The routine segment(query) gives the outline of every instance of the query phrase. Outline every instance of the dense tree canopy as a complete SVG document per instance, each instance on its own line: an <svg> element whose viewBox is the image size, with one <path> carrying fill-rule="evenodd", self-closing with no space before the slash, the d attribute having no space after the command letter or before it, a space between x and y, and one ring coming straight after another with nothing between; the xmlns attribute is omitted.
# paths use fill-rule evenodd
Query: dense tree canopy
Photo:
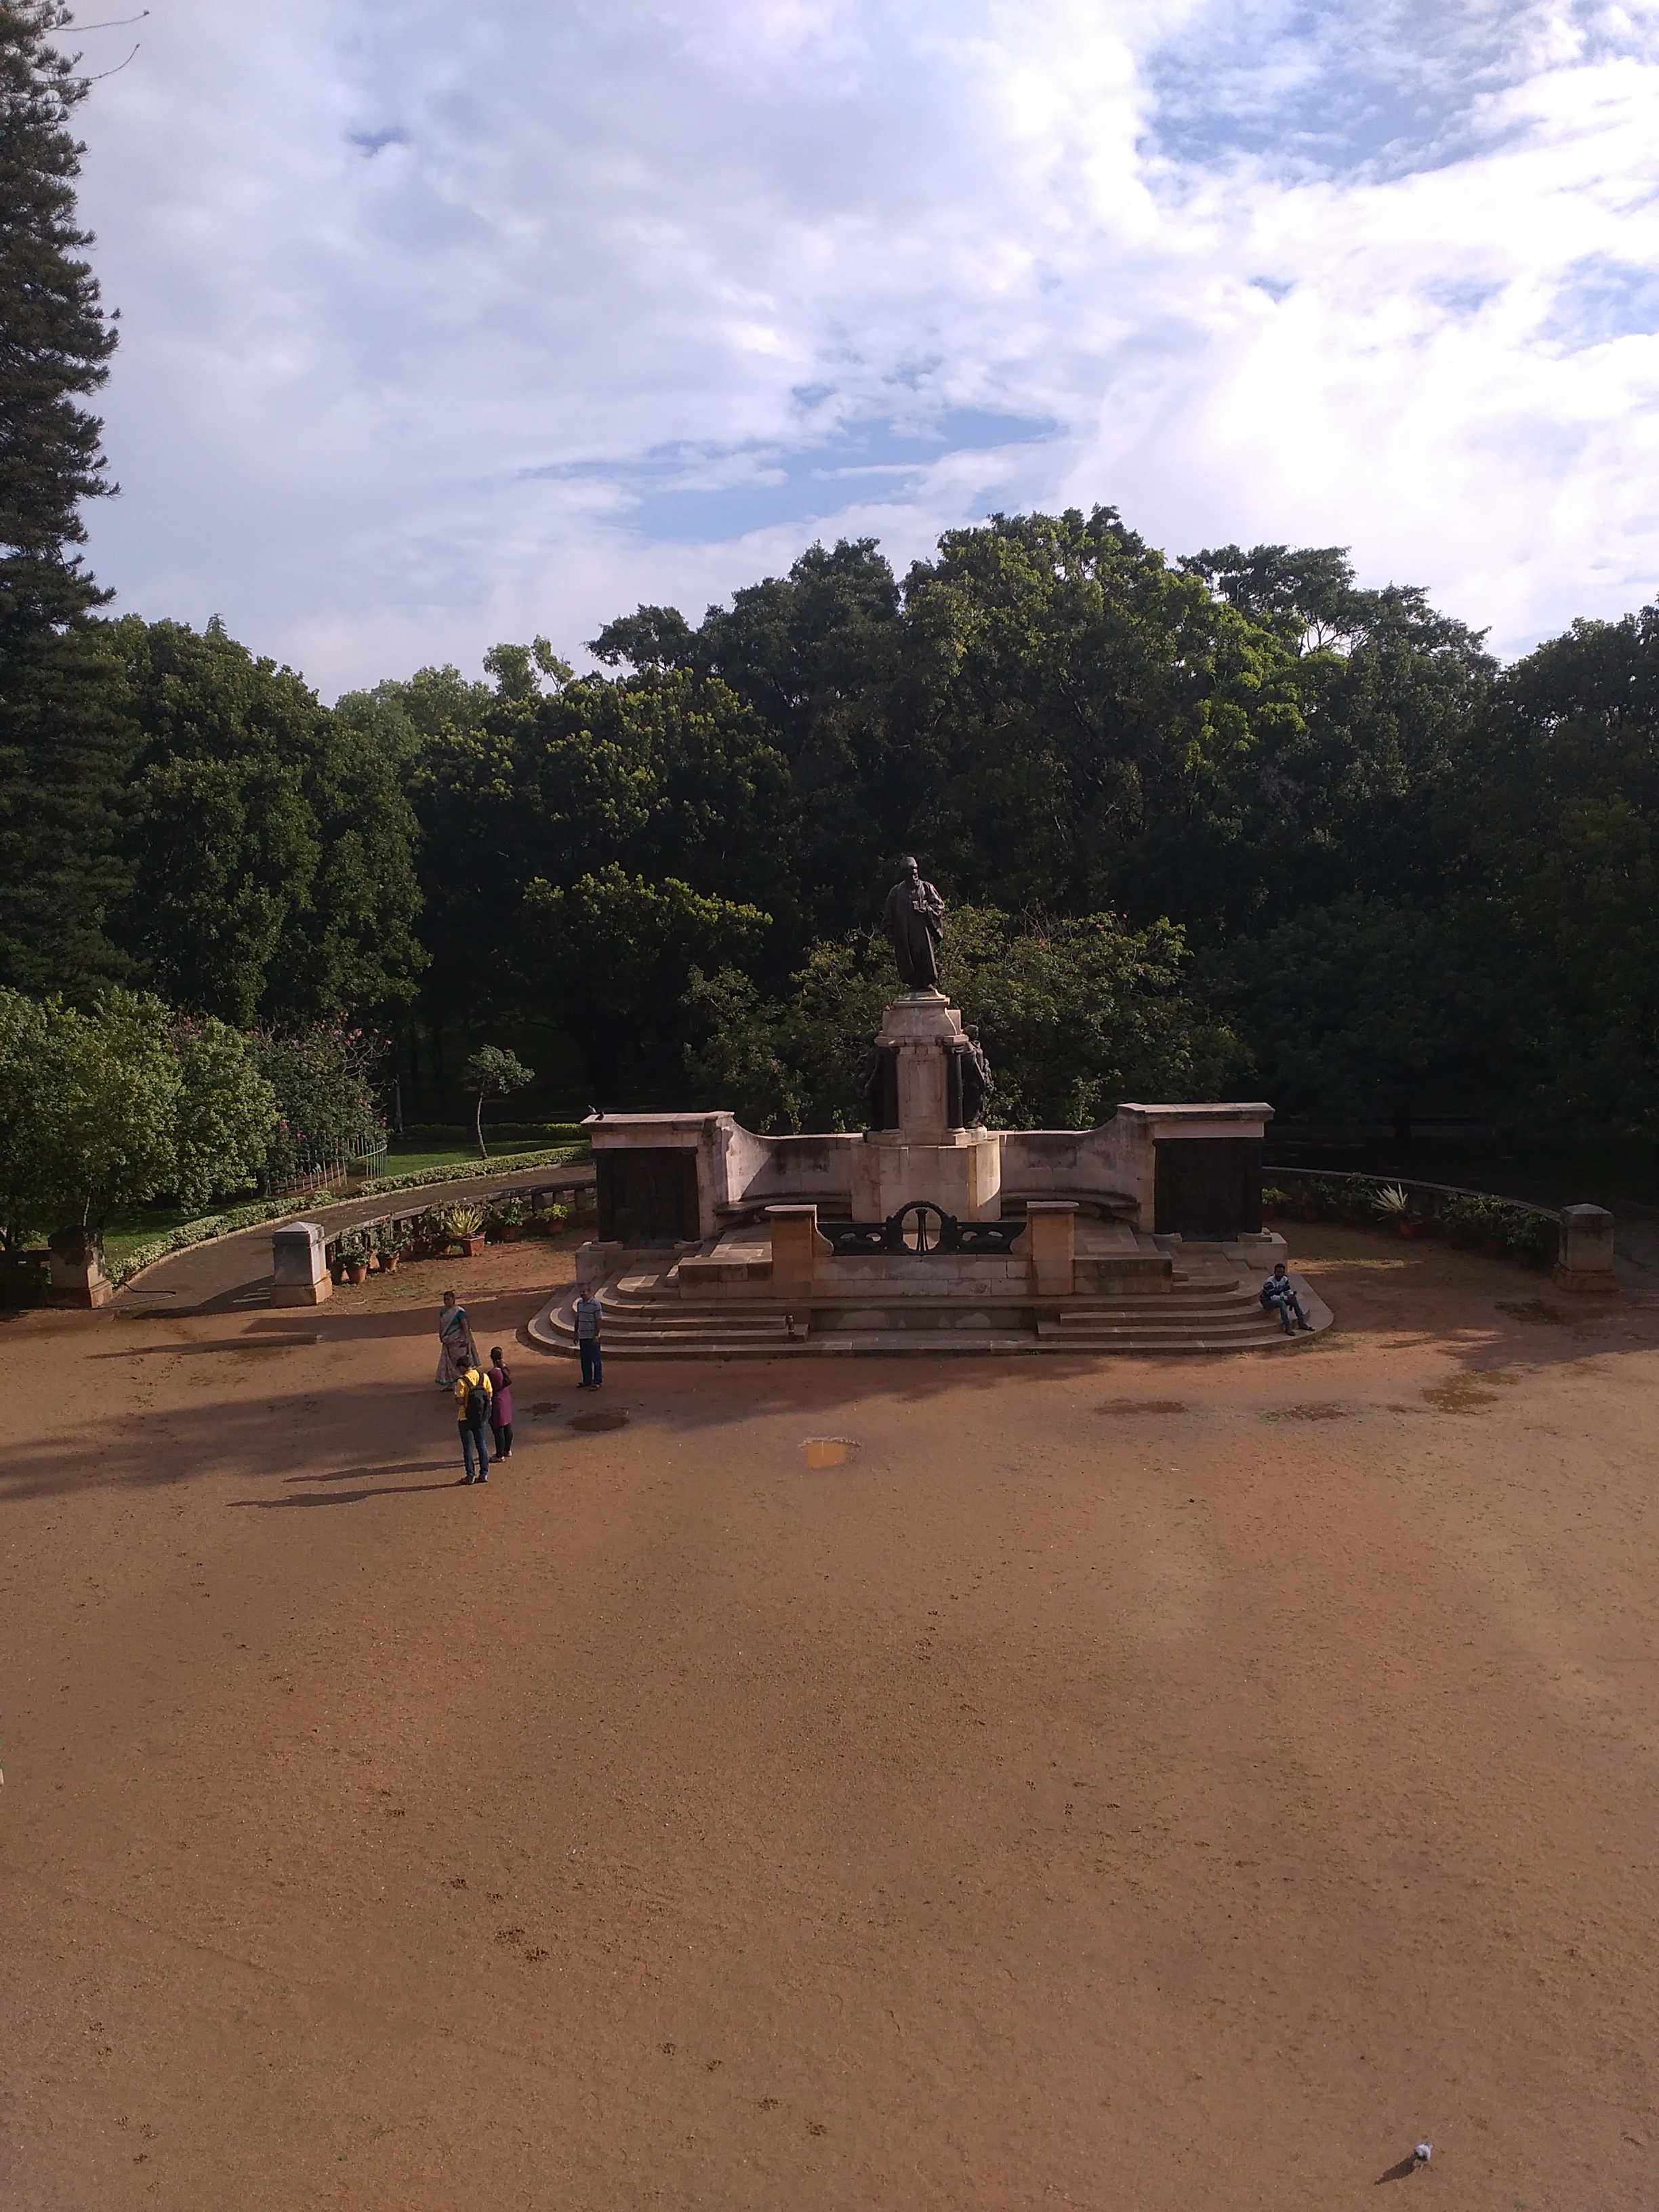
<svg viewBox="0 0 1659 2212"><path fill-rule="evenodd" d="M1360 589L1342 548L1223 545L1170 560L1104 506L953 529L901 579L871 538L821 545L702 615L642 605L591 641L597 672L579 677L543 637L492 647L481 681L430 667L325 705L301 679L209 626L107 618L78 558L83 502L105 489L95 394L113 344L75 216L76 65L53 46L68 14L49 0L0 0L0 988L6 998L0 1152L16 1153L18 1071L123 1035L140 1062L160 1023L168 1082L200 1095L199 1161L173 1115L171 1175L194 1191L274 1113L271 1163L372 1142L388 1070L368 1032L388 1031L411 1095L453 1113L469 1053L526 1054L550 1104L729 1102L769 1127L828 1126L852 1113L851 1073L890 980L869 927L902 853L918 852L952 907L944 980L986 1034L1006 1121L1095 1120L1127 1091L1249 1085L1302 1115L1363 1121L1457 1111L1548 1127L1659 1132L1659 609L1573 628L1506 670L1414 586Z"/></svg>

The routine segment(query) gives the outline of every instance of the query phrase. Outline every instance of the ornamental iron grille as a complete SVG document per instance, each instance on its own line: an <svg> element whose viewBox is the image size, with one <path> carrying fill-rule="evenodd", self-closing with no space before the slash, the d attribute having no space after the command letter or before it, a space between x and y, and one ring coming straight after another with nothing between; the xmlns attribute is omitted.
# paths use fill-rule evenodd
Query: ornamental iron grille
<svg viewBox="0 0 1659 2212"><path fill-rule="evenodd" d="M950 1255L1006 1256L1028 1224L1024 1218L963 1222L929 1201L915 1201L879 1224L820 1220L819 1230L831 1244L837 1257L889 1255L922 1257Z"/></svg>

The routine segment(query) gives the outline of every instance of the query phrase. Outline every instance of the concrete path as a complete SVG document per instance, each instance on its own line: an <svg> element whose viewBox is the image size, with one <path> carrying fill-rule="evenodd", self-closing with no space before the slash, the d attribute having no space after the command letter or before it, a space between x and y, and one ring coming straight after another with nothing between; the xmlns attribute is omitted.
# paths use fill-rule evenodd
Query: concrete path
<svg viewBox="0 0 1659 2212"><path fill-rule="evenodd" d="M270 1234L282 1222L276 1219L171 1255L145 1270L116 1294L112 1310L133 1313L213 1313L253 1310L267 1304L271 1275ZM593 1188L595 1172L591 1160L562 1166L542 1166L459 1176L453 1181L319 1206L301 1205L283 1220L318 1220L331 1237L345 1229L392 1213L476 1200L484 1194L506 1190Z"/></svg>

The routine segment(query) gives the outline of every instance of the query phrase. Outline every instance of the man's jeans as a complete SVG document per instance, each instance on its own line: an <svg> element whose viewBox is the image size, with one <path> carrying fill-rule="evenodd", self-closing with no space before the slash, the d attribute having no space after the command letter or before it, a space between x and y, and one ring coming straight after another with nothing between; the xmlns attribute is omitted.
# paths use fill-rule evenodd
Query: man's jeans
<svg viewBox="0 0 1659 2212"><path fill-rule="evenodd" d="M1295 1334L1297 1323L1305 1326L1305 1317L1296 1292L1287 1285L1281 1293L1264 1294L1262 1302L1265 1307L1278 1313L1285 1334Z"/></svg>
<svg viewBox="0 0 1659 2212"><path fill-rule="evenodd" d="M596 1339L580 1340L578 1345L581 1367L581 1380L584 1385L599 1385L602 1381L602 1356L599 1340Z"/></svg>
<svg viewBox="0 0 1659 2212"><path fill-rule="evenodd" d="M477 1473L481 1477L487 1477L489 1461L488 1433L484 1427L463 1421L459 1425L465 1476L471 1480L475 1472L475 1450L477 1458Z"/></svg>

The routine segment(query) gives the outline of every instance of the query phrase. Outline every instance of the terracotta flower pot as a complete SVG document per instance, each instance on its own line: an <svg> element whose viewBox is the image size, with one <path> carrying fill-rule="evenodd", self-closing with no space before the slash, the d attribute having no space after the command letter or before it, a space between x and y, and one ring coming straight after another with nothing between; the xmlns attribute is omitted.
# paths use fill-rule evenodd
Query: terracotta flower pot
<svg viewBox="0 0 1659 2212"><path fill-rule="evenodd" d="M1485 1237L1480 1241L1480 1248L1486 1256L1496 1258L1504 1256L1507 1248L1504 1239L1498 1237Z"/></svg>
<svg viewBox="0 0 1659 2212"><path fill-rule="evenodd" d="M502 1224L500 1232L501 1239L505 1242L514 1243L520 1240L524 1233L523 1224L515 1223Z"/></svg>
<svg viewBox="0 0 1659 2212"><path fill-rule="evenodd" d="M1420 1240L1425 1233L1426 1224L1422 1219L1402 1216L1398 1222L1398 1233L1401 1237L1408 1241Z"/></svg>
<svg viewBox="0 0 1659 2212"><path fill-rule="evenodd" d="M1301 1209L1301 1218L1307 1222L1318 1222L1322 1218L1322 1208L1316 1204L1304 1204Z"/></svg>
<svg viewBox="0 0 1659 2212"><path fill-rule="evenodd" d="M462 1255L470 1258L480 1256L485 1252L487 1239L483 1231L460 1239Z"/></svg>
<svg viewBox="0 0 1659 2212"><path fill-rule="evenodd" d="M390 1273L398 1270L401 1255L397 1250L380 1255L380 1266L381 1272Z"/></svg>
<svg viewBox="0 0 1659 2212"><path fill-rule="evenodd" d="M368 1271L367 1261L348 1263L345 1272L348 1281L352 1286L360 1286L365 1281Z"/></svg>
<svg viewBox="0 0 1659 2212"><path fill-rule="evenodd" d="M1277 1218L1277 1207L1264 1204L1261 1211L1261 1218L1264 1224L1270 1223Z"/></svg>

